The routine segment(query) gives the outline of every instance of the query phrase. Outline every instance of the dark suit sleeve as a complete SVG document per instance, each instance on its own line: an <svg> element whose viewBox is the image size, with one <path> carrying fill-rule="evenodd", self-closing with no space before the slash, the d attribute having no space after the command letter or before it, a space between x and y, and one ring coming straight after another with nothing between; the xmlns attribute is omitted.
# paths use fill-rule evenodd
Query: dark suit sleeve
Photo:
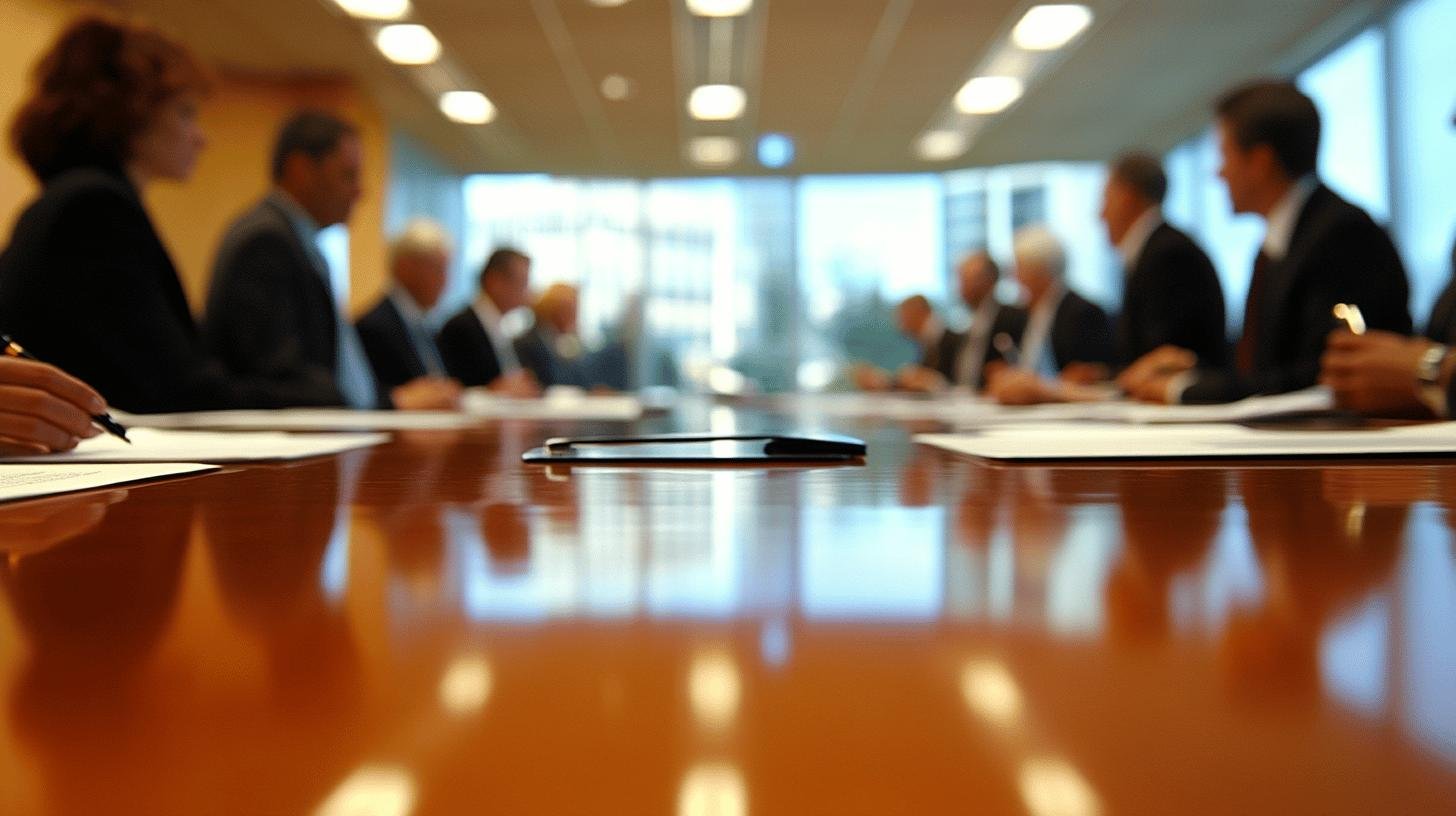
<svg viewBox="0 0 1456 816"><path fill-rule="evenodd" d="M543 387L561 384L552 354L543 337L538 332L532 331L519 336L513 344L518 359L523 367L532 372Z"/></svg>
<svg viewBox="0 0 1456 816"><path fill-rule="evenodd" d="M389 301L385 299L356 323L356 330L382 394L428 374L409 337L402 319Z"/></svg>
<svg viewBox="0 0 1456 816"><path fill-rule="evenodd" d="M182 303L180 307L169 300L169 287L176 287L174 271L156 268L161 256L143 210L121 193L98 188L76 196L61 214L57 222L84 226L85 239L65 238L60 231L43 251L51 296L64 303L70 317L64 331L72 336L58 365L93 383L117 407L139 413L236 408L261 408L295 404L318 404L316 384L291 382L273 384L233 376L205 353Z"/></svg>
<svg viewBox="0 0 1456 816"><path fill-rule="evenodd" d="M1160 245L1134 283L1136 291L1123 308L1138 310L1129 320L1135 329L1122 352L1122 364L1129 365L1145 354L1165 345L1172 345L1195 352L1202 366L1213 368L1224 366L1227 356L1227 342L1225 334L1225 303L1215 270L1207 257L1192 242L1171 240Z"/></svg>
<svg viewBox="0 0 1456 816"><path fill-rule="evenodd" d="M1053 349L1059 368L1063 368L1072 363L1091 363L1112 366L1115 354L1111 326L1105 311L1091 302L1079 297L1074 297L1070 294L1053 328Z"/></svg>
<svg viewBox="0 0 1456 816"><path fill-rule="evenodd" d="M500 365L490 344L489 338L468 308L450 319L442 328L437 339L437 346L448 375L467 387L487 386L501 376Z"/></svg>
<svg viewBox="0 0 1456 816"><path fill-rule="evenodd" d="M1230 370L1202 372L1184 395L1183 402L1227 402L1258 394L1280 394L1311 387L1318 382L1320 363L1329 333L1336 328L1331 309L1340 302L1359 304L1369 327L1409 335L1413 329L1408 306L1408 284L1400 258L1386 232L1357 210L1351 209L1347 215L1324 224L1318 240L1312 244L1288 300L1278 331L1267 331L1260 344L1278 345L1284 364L1263 366L1251 377L1242 377Z"/></svg>
<svg viewBox="0 0 1456 816"><path fill-rule="evenodd" d="M1000 350L996 348L996 336L1003 334L1007 335L1015 345L1020 346L1029 316L1025 310L1014 306L1002 306L997 312L987 344L984 363L996 362L1004 362L1004 356ZM984 364L983 365L982 385L984 383Z"/></svg>

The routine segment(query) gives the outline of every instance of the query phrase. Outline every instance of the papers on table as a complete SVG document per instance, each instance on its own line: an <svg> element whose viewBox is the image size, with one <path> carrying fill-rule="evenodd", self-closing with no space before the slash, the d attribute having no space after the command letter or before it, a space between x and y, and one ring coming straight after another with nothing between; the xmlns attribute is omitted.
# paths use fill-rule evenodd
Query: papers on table
<svg viewBox="0 0 1456 816"><path fill-rule="evenodd" d="M0 502L39 497L112 486L179 475L215 470L215 466L189 463L173 464L95 464L73 465L33 464L0 465Z"/></svg>
<svg viewBox="0 0 1456 816"><path fill-rule="evenodd" d="M1062 424L992 428L964 434L928 434L916 436L915 441L974 457L1013 461L1088 459L1174 459L1197 458L1336 457L1420 455L1456 455L1456 424L1451 422L1366 430L1270 430L1223 424L1154 425Z"/></svg>
<svg viewBox="0 0 1456 816"><path fill-rule="evenodd" d="M136 428L129 433L133 445L107 435L83 441L72 451L41 456L7 458L0 461L24 464L43 463L108 462L193 462L226 463L290 460L333 454L358 448L373 446L388 441L389 435L370 433L304 434L264 432L229 433Z"/></svg>
<svg viewBox="0 0 1456 816"><path fill-rule="evenodd" d="M642 417L643 404L635 395L594 395L571 391L552 391L542 398L524 399L500 396L484 389L470 389L464 396L462 408L467 415L478 419L567 421L578 420L632 421Z"/></svg>
<svg viewBox="0 0 1456 816"><path fill-rule="evenodd" d="M114 412L115 418L128 427L179 429L221 429L291 431L377 431L400 430L452 430L482 426L487 419L458 412L430 411L374 411L321 408L300 408L275 410L241 410L142 415L120 415Z"/></svg>

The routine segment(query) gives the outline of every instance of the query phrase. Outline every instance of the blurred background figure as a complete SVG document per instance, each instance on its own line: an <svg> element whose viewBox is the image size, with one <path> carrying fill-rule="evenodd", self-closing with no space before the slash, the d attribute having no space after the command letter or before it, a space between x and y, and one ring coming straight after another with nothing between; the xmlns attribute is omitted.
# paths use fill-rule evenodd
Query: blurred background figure
<svg viewBox="0 0 1456 816"><path fill-rule="evenodd" d="M514 344L515 352L523 367L532 372L542 387L567 386L586 388L596 385L589 367L586 350L578 333L578 313L579 295L576 286L555 282L538 297L533 309L535 320L533 327L516 339Z"/></svg>
<svg viewBox="0 0 1456 816"><path fill-rule="evenodd" d="M1025 310L1001 303L995 294L1001 277L1001 269L986 251L980 250L966 257L957 268L957 281L961 299L972 315L965 342L958 356L952 385L976 392L985 385L986 364L997 355L993 338L1004 334L1013 343L1020 342L1027 318Z"/></svg>
<svg viewBox="0 0 1456 816"><path fill-rule="evenodd" d="M518 250L502 247L491 253L480 273L480 292L474 303L457 313L444 324L437 338L438 347L448 374L467 387L484 387L507 396L520 397L540 396L540 384L532 372L523 367L515 352L514 345L502 326L502 318L507 314L528 304L531 258Z"/></svg>
<svg viewBox="0 0 1456 816"><path fill-rule="evenodd" d="M882 369L866 364L857 364L851 368L851 377L857 388L867 391L883 391L897 388L909 391L928 392L943 389L954 375L959 352L965 341L965 335L949 330L937 315L928 298L923 295L913 295L900 302L894 312L895 324L902 335L916 344L919 349L918 362L904 367L894 375Z"/></svg>
<svg viewBox="0 0 1456 816"><path fill-rule="evenodd" d="M392 242L390 249L390 271L393 284L384 298L357 322L357 330L376 378L383 387L392 390L411 382L431 382L440 404L452 407L459 399L460 385L447 376L430 323L429 314L439 301L448 283L448 266L452 245L448 235L438 223L425 219L417 219L408 223Z"/></svg>

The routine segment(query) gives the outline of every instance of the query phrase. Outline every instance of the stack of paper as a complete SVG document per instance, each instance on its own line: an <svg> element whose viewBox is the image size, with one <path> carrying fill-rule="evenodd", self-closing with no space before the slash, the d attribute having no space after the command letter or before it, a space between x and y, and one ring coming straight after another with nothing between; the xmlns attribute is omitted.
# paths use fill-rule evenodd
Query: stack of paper
<svg viewBox="0 0 1456 816"><path fill-rule="evenodd" d="M20 465L0 465L0 502L95 489L172 476L216 470L215 466L200 464L175 464L115 464L59 465L36 464Z"/></svg>
<svg viewBox="0 0 1456 816"><path fill-rule="evenodd" d="M292 431L329 431L452 430L483 426L486 419L459 412L431 411L375 411L317 408L275 410L241 410L142 415L123 415L114 412L114 417L128 427L183 429L224 429Z"/></svg>
<svg viewBox="0 0 1456 816"><path fill-rule="evenodd" d="M1054 424L997 428L959 434L928 434L915 437L917 442L976 457L1001 460L1142 459L1390 456L1409 455L1456 455L1456 424L1448 422L1379 429L1335 430L1267 430L1224 424L1136 425Z"/></svg>
<svg viewBox="0 0 1456 816"><path fill-rule="evenodd" d="M476 419L564 421L632 421L640 418L644 412L641 401L635 395L596 395L568 392L554 392L540 398L530 399L504 397L483 389L471 389L464 396L463 407L466 414Z"/></svg>
<svg viewBox="0 0 1456 816"><path fill-rule="evenodd" d="M37 456L0 458L0 462L24 464L38 463L113 462L187 462L232 463L289 460L334 454L349 450L381 444L390 438L387 434L360 433L340 434L299 434L266 432L222 433L136 428L129 433L132 445L105 434L82 442L73 451Z"/></svg>

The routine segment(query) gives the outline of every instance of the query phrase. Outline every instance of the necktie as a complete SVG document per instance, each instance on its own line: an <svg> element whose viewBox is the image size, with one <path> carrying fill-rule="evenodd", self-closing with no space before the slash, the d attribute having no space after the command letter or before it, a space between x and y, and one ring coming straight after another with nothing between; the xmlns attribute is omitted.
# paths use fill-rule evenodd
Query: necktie
<svg viewBox="0 0 1456 816"><path fill-rule="evenodd" d="M408 329L417 353L428 374L432 376L445 376L444 366L434 342L432 334L423 322L408 322Z"/></svg>
<svg viewBox="0 0 1456 816"><path fill-rule="evenodd" d="M349 407L357 409L371 409L378 406L378 396L373 373L365 355L360 338L341 307L335 306L337 332L335 374L340 392ZM332 303L333 297L328 264L314 242L305 242L310 258L324 282Z"/></svg>
<svg viewBox="0 0 1456 816"><path fill-rule="evenodd" d="M1254 372L1260 328L1259 324L1264 290L1274 260L1261 248L1256 258L1245 307L1243 331L1236 349L1236 363L1239 373L1246 377L1251 376Z"/></svg>

